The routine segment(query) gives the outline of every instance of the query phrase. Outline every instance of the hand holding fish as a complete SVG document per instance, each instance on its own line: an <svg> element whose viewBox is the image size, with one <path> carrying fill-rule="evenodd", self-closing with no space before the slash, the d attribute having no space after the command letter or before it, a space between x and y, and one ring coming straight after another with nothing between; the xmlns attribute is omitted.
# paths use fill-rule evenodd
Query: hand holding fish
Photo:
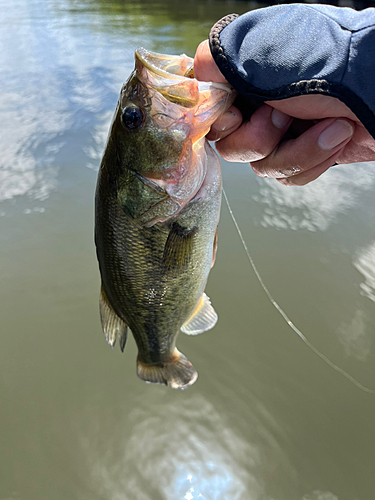
<svg viewBox="0 0 375 500"><path fill-rule="evenodd" d="M331 41L332 54L325 46L324 60L317 47L317 57L311 56L300 47L305 45L310 52L308 32L301 28L299 36L285 24L296 22L301 10L305 21L314 27L314 15L320 16L323 9L304 6L283 5L254 11L239 17L235 15L228 16L215 25L210 35L210 47L207 39L198 46L194 61L195 76L200 81L228 82L256 107L249 120L240 113L246 111L246 101L241 103L240 110L233 106L213 124L207 138L216 141L216 148L222 157L229 161L249 162L256 174L263 177L272 177L287 186L304 185L314 180L333 165L375 160L375 98L368 91L369 80L375 68L368 66L368 78L357 88L364 62L358 54L358 79L353 83L351 74L346 75L345 56L334 60L335 47ZM337 17L350 14L342 9L330 8ZM358 28L361 13L349 11ZM345 33L340 27L337 38ZM327 25L327 31L338 26ZM352 62L351 73L357 67ZM348 42L345 50L349 52L350 46ZM317 70L317 59L321 63Z"/></svg>

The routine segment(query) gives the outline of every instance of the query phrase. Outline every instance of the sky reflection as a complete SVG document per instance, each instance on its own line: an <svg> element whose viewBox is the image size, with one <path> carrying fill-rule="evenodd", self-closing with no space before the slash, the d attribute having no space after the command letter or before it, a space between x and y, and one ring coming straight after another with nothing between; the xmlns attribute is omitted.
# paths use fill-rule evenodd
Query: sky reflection
<svg viewBox="0 0 375 500"><path fill-rule="evenodd" d="M359 251L357 256L354 260L353 264L356 269L361 273L365 280L360 284L362 294L374 302L375 302L375 240L371 245Z"/></svg>
<svg viewBox="0 0 375 500"><path fill-rule="evenodd" d="M344 345L346 354L353 356L361 361L365 361L371 353L371 349L373 333L373 328L371 315L366 309L366 305L364 301L358 303L354 305L352 318L342 323L337 330L340 342ZM358 250L352 261L353 265L361 274L364 281L359 283L359 294L375 302L375 241L369 245Z"/></svg>
<svg viewBox="0 0 375 500"><path fill-rule="evenodd" d="M344 345L346 354L351 355L361 361L365 361L370 354L371 340L371 336L372 330L368 328L368 318L366 313L363 309L359 308L355 311L354 315L350 321L342 323L337 330L340 342Z"/></svg>
<svg viewBox="0 0 375 500"><path fill-rule="evenodd" d="M248 277L248 264L229 215L223 211L219 241L219 258L208 283L221 319L214 332L186 341L201 376L199 384L183 392L142 384L134 374L136 347L130 339L124 356L109 351L101 331L98 307L99 277L93 239L93 209L96 174L119 93L134 66L134 49L138 46L165 53L192 53L220 16L250 8L248 2L204 1L177 2L78 0L5 0L0 19L0 201L2 285L2 358L1 411L0 498L105 500L324 500L367 499L373 497L374 429L370 417L375 401L327 368L284 328L252 274ZM338 166L304 189L287 189L270 180L259 180L246 164L240 173L224 163L224 170L246 237L268 285L303 326L313 341L341 365L343 349L348 355L348 369L373 387L375 272L374 209L375 169L373 165ZM261 226L280 228L284 231L264 230ZM301 295L301 308L295 297Z"/></svg>
<svg viewBox="0 0 375 500"><path fill-rule="evenodd" d="M303 496L302 500L340 500L337 496L330 492L326 492L318 490L317 490L309 494L307 494Z"/></svg>
<svg viewBox="0 0 375 500"><path fill-rule="evenodd" d="M43 110L40 93L37 97L36 92L29 89L28 96L20 94L16 98L14 93L10 99L8 93L0 93L0 106L2 118L0 126L0 133L2 140L0 167L0 201L6 200L28 193L35 199L45 199L56 185L57 170L54 161L57 153L65 145L60 136L66 126L66 117L62 113L58 118L50 106ZM23 101L23 107L19 109L19 100Z"/></svg>
<svg viewBox="0 0 375 500"><path fill-rule="evenodd" d="M11 12L4 9L0 24L2 83L2 91L0 97L0 135L1 139L0 172L0 201L12 200L25 195L32 200L46 200L54 190L59 190L60 170L74 163L97 169L109 123L121 86L133 67L133 47L124 47L122 41L100 37L94 26L103 21L101 16L81 16L79 31L66 10L67 3L48 2L41 13L36 1L15 0L12 11L17 13L17 37L14 36L14 22ZM52 19L51 10L55 10L59 23ZM8 209L3 208L0 215L5 215ZM86 158L80 158L79 152L83 152ZM141 40L147 43L147 37ZM134 41L136 45L139 34Z"/></svg>
<svg viewBox="0 0 375 500"><path fill-rule="evenodd" d="M266 205L261 222L262 227L273 227L279 229L290 229L294 230L305 229L312 231L326 231L337 218L339 214L343 214L360 203L363 192L372 190L375 183L375 170L372 164L361 164L340 166L332 168L316 181L302 188L288 189L271 179L261 179L259 194L255 195L254 200Z"/></svg>
<svg viewBox="0 0 375 500"><path fill-rule="evenodd" d="M219 500L265 499L263 482L259 469L261 462L261 454L257 446L249 443L230 428L211 403L199 395L186 396L178 401L170 400L167 395L161 397L159 392L158 396L151 394L152 401L134 408L128 416L124 414L124 420L116 422L116 428L111 430L116 438L107 442L106 453L101 453L100 446L95 450L95 436L89 436L83 441L87 457L92 463L92 475L104 494L115 500L134 498L154 500L158 498L196 500ZM154 496L148 496L149 491L154 491Z"/></svg>

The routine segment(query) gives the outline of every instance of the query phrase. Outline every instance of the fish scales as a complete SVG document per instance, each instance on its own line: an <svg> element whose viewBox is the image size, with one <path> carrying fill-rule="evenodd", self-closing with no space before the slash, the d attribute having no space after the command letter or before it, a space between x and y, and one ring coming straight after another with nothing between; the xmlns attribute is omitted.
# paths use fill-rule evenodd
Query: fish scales
<svg viewBox="0 0 375 500"><path fill-rule="evenodd" d="M199 333L212 327L216 322L217 317L204 291L215 251L215 235L219 218L221 195L220 162L204 137L214 119L229 106L234 97L230 88L224 85L204 84L202 92L195 92L198 83L180 74L192 60L184 56L164 56L141 50L136 53L136 70L122 90L99 171L96 195L96 216L95 239L102 282L101 307L102 327L111 346L119 337L122 350L125 343L127 327L131 330L138 347L137 373L145 381L166 384L174 388L185 388L196 380L197 374L192 365L175 347L177 335L181 329L187 333ZM137 149L151 145L153 150L137 155ZM198 115L204 105L205 124L200 122ZM207 114L207 102L210 98L213 112ZM195 108L191 105L193 101L191 95L195 95ZM179 68L173 74L171 66Z"/></svg>
<svg viewBox="0 0 375 500"><path fill-rule="evenodd" d="M205 281L198 288L195 284L196 275L207 275L211 267L213 238L216 230L217 220L213 220L211 226L197 232L194 236L193 250L187 271L176 275L171 278L172 271L166 271L163 265L163 256L166 241L169 235L171 223L145 229L128 223L128 218L119 205L116 197L108 192L106 183L99 182L97 198L107 201L98 208L98 231L104 241L97 249L104 254L99 256L99 262L109 263L101 266L101 273L106 294L113 308L119 317L128 324L136 338L143 362L148 362L149 340L145 334L146 326L152 323L156 337L169 337L175 333L193 310L203 292ZM207 215L207 211L218 212L220 201L221 185L214 185L209 200L198 209L193 209L178 220L181 227L199 227L203 218ZM161 362L167 353L162 348L159 352ZM168 315L163 310L167 309Z"/></svg>

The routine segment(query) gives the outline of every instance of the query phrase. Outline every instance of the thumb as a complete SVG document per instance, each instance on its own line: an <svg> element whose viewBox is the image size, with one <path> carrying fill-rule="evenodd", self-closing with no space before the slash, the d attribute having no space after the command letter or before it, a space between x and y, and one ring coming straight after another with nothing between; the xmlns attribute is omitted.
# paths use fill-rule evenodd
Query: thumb
<svg viewBox="0 0 375 500"><path fill-rule="evenodd" d="M210 81L215 82L226 83L227 81L218 68L211 54L208 40L204 40L206 41L201 42L196 51L194 59L194 76L197 80L204 81Z"/></svg>

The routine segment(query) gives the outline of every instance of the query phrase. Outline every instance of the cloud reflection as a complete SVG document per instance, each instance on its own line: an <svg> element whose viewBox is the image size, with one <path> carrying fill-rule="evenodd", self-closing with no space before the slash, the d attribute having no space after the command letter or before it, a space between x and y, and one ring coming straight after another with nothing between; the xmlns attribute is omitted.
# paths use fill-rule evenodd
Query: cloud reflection
<svg viewBox="0 0 375 500"><path fill-rule="evenodd" d="M110 111L104 112L97 124L93 128L91 132L92 140L90 146L84 146L83 150L85 153L88 160L86 164L87 167L96 171L98 170L105 145L108 136L110 125L113 115L114 111Z"/></svg>
<svg viewBox="0 0 375 500"><path fill-rule="evenodd" d="M1 138L0 185L0 202L27 193L31 194L34 199L45 199L56 184L56 169L52 166L56 153L62 148L63 142L57 136L64 126L64 120L57 120L48 109L41 112L41 102L37 100L28 103L23 100L24 105L20 108L16 98L12 99L7 93L0 94L0 105L2 122L0 126ZM44 150L42 156L39 151L41 145ZM43 162L43 169L39 168Z"/></svg>
<svg viewBox="0 0 375 500"><path fill-rule="evenodd" d="M361 309L357 309L352 319L348 322L342 323L338 329L339 340L344 345L346 354L351 355L361 361L365 361L369 354L371 345L368 333L367 323L368 319L365 312Z"/></svg>
<svg viewBox="0 0 375 500"><path fill-rule="evenodd" d="M357 205L361 200L362 192L373 189L375 181L374 165L363 163L354 165L347 165L331 169L317 180L301 189L297 188L286 188L272 179L262 179L259 193L253 199L268 206L264 209L261 225L265 227L274 227L280 229L306 229L310 231L326 231L338 215L344 213L350 208Z"/></svg>
<svg viewBox="0 0 375 500"><path fill-rule="evenodd" d="M163 404L158 390L158 397L151 396L155 401L148 401L147 409L142 402L121 422L117 422L116 429L111 429L111 435L116 435L115 441L107 443L106 452L101 454L95 447L95 441L91 438L84 441L88 455L93 461L92 475L104 493L114 500L132 498L153 500L159 498L195 500L219 500L265 499L263 483L258 469L261 461L259 449L240 437L229 427L221 416L209 402L199 395L167 402L167 395Z"/></svg>
<svg viewBox="0 0 375 500"><path fill-rule="evenodd" d="M14 36L15 28L12 9L4 10L5 19L1 19L1 37L0 66L2 70L2 89L0 97L0 202L26 195L29 200L45 200L59 185L61 171L72 165L85 165L85 156L81 154L87 150L90 168L99 162L99 150L103 148L101 125L103 119L107 134L109 120L106 115L107 108L112 112L121 83L133 66L133 50L125 62L122 38L115 43L98 41L84 19L80 18L83 30L77 33L77 27L65 9L70 5L62 5L58 24L50 18L49 9L32 11L27 0L18 0L17 5L17 37ZM89 134L94 127L94 135ZM2 210L0 215L7 214Z"/></svg>
<svg viewBox="0 0 375 500"><path fill-rule="evenodd" d="M317 490L309 494L307 494L302 497L302 500L339 500L338 497L330 492L325 492L318 490Z"/></svg>
<svg viewBox="0 0 375 500"><path fill-rule="evenodd" d="M359 254L355 259L353 263L357 270L361 273L364 278L364 282L361 283L360 286L362 294L371 300L375 302L375 240L370 246L362 250Z"/></svg>
<svg viewBox="0 0 375 500"><path fill-rule="evenodd" d="M371 320L368 315L362 307L358 307L353 316L350 320L341 324L337 331L340 342L344 345L346 354L354 356L361 361L365 361L371 350L371 339L372 329L368 324ZM375 302L375 241L367 247L358 252L353 261L353 265L363 276L364 280L359 286L362 295Z"/></svg>

